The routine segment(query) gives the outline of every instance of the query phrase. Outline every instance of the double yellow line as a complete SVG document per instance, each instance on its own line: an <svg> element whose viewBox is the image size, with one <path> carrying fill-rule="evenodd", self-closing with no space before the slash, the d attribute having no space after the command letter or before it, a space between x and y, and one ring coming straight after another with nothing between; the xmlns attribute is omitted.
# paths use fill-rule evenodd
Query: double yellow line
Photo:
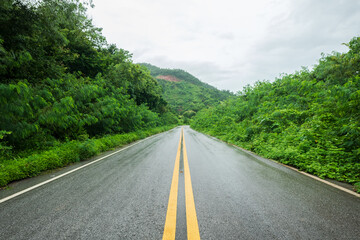
<svg viewBox="0 0 360 240"><path fill-rule="evenodd" d="M181 142L183 147L184 176L185 188L185 197L186 211L187 233L187 238L190 240L200 239L200 237L198 225L192 187L189 167L185 141L183 128L182 128L176 157L173 175L170 192L167 212L164 230L163 236L163 240L171 240L175 239L176 227L177 201L178 190L179 170L180 164L181 146Z"/></svg>

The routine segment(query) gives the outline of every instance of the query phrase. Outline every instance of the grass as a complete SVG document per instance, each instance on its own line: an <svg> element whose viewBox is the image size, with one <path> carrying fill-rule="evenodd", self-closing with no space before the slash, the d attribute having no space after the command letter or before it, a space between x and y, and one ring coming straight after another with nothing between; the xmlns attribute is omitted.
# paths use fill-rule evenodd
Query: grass
<svg viewBox="0 0 360 240"><path fill-rule="evenodd" d="M123 134L111 135L96 139L89 139L82 141L75 140L64 143L49 150L39 153L31 154L26 157L15 159L2 161L0 164L0 187L4 187L11 182L14 181L36 176L45 171L67 166L71 163L82 161L108 150L128 144L137 140L142 139L155 134L169 130L175 126L164 126L151 129Z"/></svg>

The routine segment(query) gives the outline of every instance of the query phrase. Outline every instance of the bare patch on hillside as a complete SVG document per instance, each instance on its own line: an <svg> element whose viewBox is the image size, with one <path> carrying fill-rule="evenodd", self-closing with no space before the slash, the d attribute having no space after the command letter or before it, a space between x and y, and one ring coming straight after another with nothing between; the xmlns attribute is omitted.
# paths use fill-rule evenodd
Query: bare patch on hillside
<svg viewBox="0 0 360 240"><path fill-rule="evenodd" d="M178 82L182 81L174 76L170 75L160 75L155 78L160 79L173 82Z"/></svg>

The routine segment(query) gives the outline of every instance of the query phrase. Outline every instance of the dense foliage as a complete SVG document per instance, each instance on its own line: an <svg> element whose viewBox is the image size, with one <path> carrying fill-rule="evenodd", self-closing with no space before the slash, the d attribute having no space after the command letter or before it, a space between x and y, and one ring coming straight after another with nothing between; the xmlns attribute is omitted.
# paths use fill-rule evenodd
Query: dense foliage
<svg viewBox="0 0 360 240"><path fill-rule="evenodd" d="M210 106L214 106L218 103L234 95L228 91L221 91L212 86L202 82L198 79L184 70L176 69L164 69L148 64L140 64L148 68L153 77L158 77L159 75L166 76L173 76L181 81L175 82L159 79L157 79L163 90L163 97L168 102L170 107L175 113L180 115L184 119L185 123L195 115L199 111Z"/></svg>
<svg viewBox="0 0 360 240"><path fill-rule="evenodd" d="M191 125L194 129L205 132L265 156L325 178L329 178L352 183L360 182L360 37L352 38L348 46L350 50L345 54L335 53L323 56L312 71L305 69L290 75L285 75L273 82L258 82L253 86L246 86L237 96L216 106L199 112L195 117Z"/></svg>
<svg viewBox="0 0 360 240"><path fill-rule="evenodd" d="M24 156L30 152L48 149L62 142L74 140L83 141L92 137L101 137L107 134L127 133L141 129L148 129L178 122L177 117L168 110L167 104L161 95L162 91L161 87L145 68L132 62L131 54L113 45L109 45L101 34L101 29L94 27L91 20L86 15L86 8L90 3L74 0L48 0L36 1L2 0L0 6L0 162L19 156Z"/></svg>

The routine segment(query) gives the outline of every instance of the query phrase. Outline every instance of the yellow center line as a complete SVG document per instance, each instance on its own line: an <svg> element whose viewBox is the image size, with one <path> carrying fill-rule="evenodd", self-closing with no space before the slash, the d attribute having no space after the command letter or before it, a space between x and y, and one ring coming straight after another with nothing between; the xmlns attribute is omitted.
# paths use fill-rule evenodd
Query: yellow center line
<svg viewBox="0 0 360 240"><path fill-rule="evenodd" d="M176 227L177 202L178 188L179 170L180 160L181 146L181 142L182 134L181 135L180 133L180 138L176 157L171 186L169 198L165 224L164 229L163 236L163 240L171 240L175 239ZM182 133L184 129L181 129L181 133Z"/></svg>
<svg viewBox="0 0 360 240"><path fill-rule="evenodd" d="M185 142L184 133L182 130L183 142L183 152L184 168L185 190L186 215L187 227L187 236L188 240L195 240L200 239L198 224L194 199L191 181L190 171L188 161L186 147Z"/></svg>
<svg viewBox="0 0 360 240"><path fill-rule="evenodd" d="M187 225L187 236L188 240L200 240L200 236L199 231L195 205L192 187L191 180L185 141L183 128L182 128L176 157L169 197L168 206L165 223L163 235L163 240L174 240L176 235L176 226L177 204L178 189L179 171L180 160L181 150L181 141L183 148L184 174L185 190L186 219Z"/></svg>

